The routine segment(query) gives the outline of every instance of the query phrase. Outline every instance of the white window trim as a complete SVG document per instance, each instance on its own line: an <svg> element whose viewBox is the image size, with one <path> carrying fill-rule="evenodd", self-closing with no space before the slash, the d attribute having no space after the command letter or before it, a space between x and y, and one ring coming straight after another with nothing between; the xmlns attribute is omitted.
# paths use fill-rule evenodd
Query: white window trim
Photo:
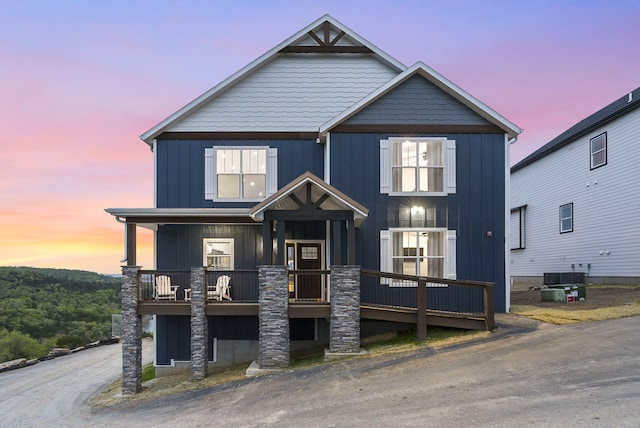
<svg viewBox="0 0 640 428"><path fill-rule="evenodd" d="M607 132L604 132L594 137L589 140L590 154L590 168L591 170L607 165L608 155L607 150L608 152L608 145ZM604 138L604 148L596 151L594 151L593 145L595 141L600 138ZM594 155L601 152L604 152L604 161L598 164L594 164Z"/></svg>
<svg viewBox="0 0 640 428"><path fill-rule="evenodd" d="M559 224L560 234L568 233L573 232L574 226L574 208L573 203L566 203L568 204L564 204L559 207ZM570 216L566 217L562 217L562 208L568 206L572 207L571 208L571 212ZM563 219L567 219L570 218L571 220L571 228L566 230L563 229Z"/></svg>
<svg viewBox="0 0 640 428"><path fill-rule="evenodd" d="M210 269L207 263L207 243L230 243L230 270L234 270L235 264L235 256L234 258L235 253L234 238L203 238L203 265L206 269ZM211 269L212 270L227 270L225 269Z"/></svg>
<svg viewBox="0 0 640 428"><path fill-rule="evenodd" d="M448 140L446 137L392 137L380 141L380 193L392 196L442 196L456 193L456 140ZM392 189L392 161L391 150L393 143L406 141L416 142L439 141L443 143L443 192L393 192Z"/></svg>
<svg viewBox="0 0 640 428"><path fill-rule="evenodd" d="M273 148L268 146L215 146L211 148L205 148L205 199L217 202L260 202L277 191L277 148ZM266 150L266 157L265 198L217 198L217 191L216 156L218 150Z"/></svg>
<svg viewBox="0 0 640 428"><path fill-rule="evenodd" d="M456 243L457 231L444 228L390 228L387 230L380 230L380 271L383 272L393 273L393 260L391 238L393 233L402 232L445 232L445 246L443 259L444 259L444 279L448 279L453 280L457 279L456 269L457 265L456 253L457 249ZM389 278L381 278L381 284L386 284L392 287L416 287L417 283L412 283L405 281L394 281ZM426 287L447 287L447 284L432 283L428 283Z"/></svg>

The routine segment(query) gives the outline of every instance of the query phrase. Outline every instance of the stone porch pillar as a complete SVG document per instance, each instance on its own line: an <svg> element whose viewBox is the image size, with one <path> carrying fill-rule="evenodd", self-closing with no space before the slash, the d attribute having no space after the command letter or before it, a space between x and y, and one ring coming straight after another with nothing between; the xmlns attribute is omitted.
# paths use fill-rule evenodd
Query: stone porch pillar
<svg viewBox="0 0 640 428"><path fill-rule="evenodd" d="M123 266L122 301L122 362L123 366L122 385L122 395L129 395L137 393L142 390L142 318L138 311L138 276L139 266Z"/></svg>
<svg viewBox="0 0 640 428"><path fill-rule="evenodd" d="M260 369L278 369L288 367L290 362L290 352L288 306L288 278L286 266L269 266L259 266L259 357L258 362Z"/></svg>
<svg viewBox="0 0 640 428"><path fill-rule="evenodd" d="M191 352L190 381L202 380L206 377L208 369L208 322L206 314L206 294L205 271L205 267L195 267L191 269L191 279L190 283L191 291Z"/></svg>
<svg viewBox="0 0 640 428"><path fill-rule="evenodd" d="M330 297L331 303L330 336L329 353L360 353L360 266L330 266L331 278Z"/></svg>

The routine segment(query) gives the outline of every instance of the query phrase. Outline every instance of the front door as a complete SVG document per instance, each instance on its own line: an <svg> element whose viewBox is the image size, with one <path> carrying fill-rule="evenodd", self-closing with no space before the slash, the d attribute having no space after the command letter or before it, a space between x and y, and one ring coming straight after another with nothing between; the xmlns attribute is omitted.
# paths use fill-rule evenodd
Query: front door
<svg viewBox="0 0 640 428"><path fill-rule="evenodd" d="M319 270L323 269L323 244L318 242L291 241L287 243L287 263L290 270ZM324 300L324 276L319 274L311 275L298 274L290 276L290 298L299 299Z"/></svg>

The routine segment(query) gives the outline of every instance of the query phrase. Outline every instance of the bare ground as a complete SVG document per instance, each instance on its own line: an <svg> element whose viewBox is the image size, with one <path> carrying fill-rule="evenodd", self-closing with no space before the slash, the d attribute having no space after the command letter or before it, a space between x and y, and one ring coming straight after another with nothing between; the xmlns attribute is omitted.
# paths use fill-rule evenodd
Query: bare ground
<svg viewBox="0 0 640 428"><path fill-rule="evenodd" d="M614 285L596 286L586 286L586 299L583 301L578 301L569 303L563 302L541 301L540 290L529 290L529 286L520 286L516 285L512 287L511 298L511 305L524 305L533 306L541 308L549 308L567 310L587 310L628 305L633 304L640 301L640 285L632 286L618 286Z"/></svg>

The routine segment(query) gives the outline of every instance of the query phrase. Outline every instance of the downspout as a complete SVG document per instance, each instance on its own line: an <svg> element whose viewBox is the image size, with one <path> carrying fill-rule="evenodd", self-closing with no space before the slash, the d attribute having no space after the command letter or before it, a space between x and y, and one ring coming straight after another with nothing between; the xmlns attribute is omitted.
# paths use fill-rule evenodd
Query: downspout
<svg viewBox="0 0 640 428"><path fill-rule="evenodd" d="M126 220L123 221L119 216L115 216L116 221L122 224L124 224L124 255L123 259L120 260L120 263L124 263L127 262L128 258L128 250L127 252L128 244L127 246L128 238L127 225Z"/></svg>
<svg viewBox="0 0 640 428"><path fill-rule="evenodd" d="M510 146L518 141L518 134L509 140L507 135L505 133L505 140L507 144L505 144L505 234L504 232L505 240L504 244L505 258L505 312L510 313L511 274L510 245L509 237L510 231Z"/></svg>

